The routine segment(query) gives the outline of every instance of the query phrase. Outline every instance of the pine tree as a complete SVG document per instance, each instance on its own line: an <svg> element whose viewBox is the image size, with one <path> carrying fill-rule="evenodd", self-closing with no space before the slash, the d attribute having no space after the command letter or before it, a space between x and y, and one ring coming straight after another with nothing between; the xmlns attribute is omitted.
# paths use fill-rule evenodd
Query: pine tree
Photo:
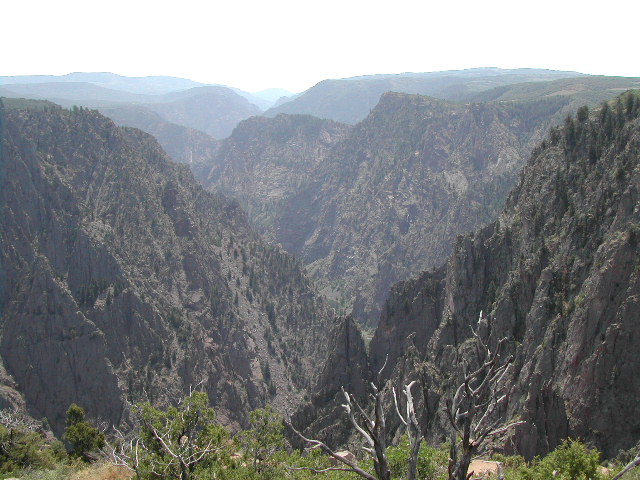
<svg viewBox="0 0 640 480"><path fill-rule="evenodd" d="M104 446L105 442L104 434L94 427L85 421L85 413L83 409L76 404L72 404L67 411L66 416L67 427L64 434L64 439L68 441L71 445L70 455L83 459L85 461L90 461L93 453Z"/></svg>

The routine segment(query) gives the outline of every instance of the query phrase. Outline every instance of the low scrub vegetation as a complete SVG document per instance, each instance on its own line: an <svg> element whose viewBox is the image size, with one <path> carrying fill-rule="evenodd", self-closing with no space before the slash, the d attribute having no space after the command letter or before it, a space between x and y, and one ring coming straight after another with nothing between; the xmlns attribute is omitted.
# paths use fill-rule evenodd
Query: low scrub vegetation
<svg viewBox="0 0 640 480"><path fill-rule="evenodd" d="M299 451L290 449L285 439L283 419L269 407L253 412L250 419L250 428L233 436L215 421L214 411L207 407L206 394L194 393L184 399L179 406L162 411L143 404L138 407L139 425L127 435L109 435L105 437L87 423L80 429L73 427L86 422L82 409L75 405L70 408L67 440L74 437L74 443L62 444L33 423L17 421L0 426L0 479L17 478L24 480L198 480L211 479L232 480L321 479L334 480L359 478L356 473L344 471L338 463L318 449ZM601 464L600 453L577 440L568 439L546 456L528 462L520 456L495 455L490 459L500 464L498 471L481 477L474 471L469 478L503 478L507 480L612 480L633 455L629 454L604 468ZM427 480L448 480L449 445L434 447L422 442L418 457L416 478ZM405 434L397 444L388 447L387 456L392 479L406 479L411 446ZM372 458L364 458L355 460L364 469L372 470ZM622 479L637 480L640 472L631 469ZM85 432L87 438L78 438L79 431ZM78 444L87 447L78 452Z"/></svg>

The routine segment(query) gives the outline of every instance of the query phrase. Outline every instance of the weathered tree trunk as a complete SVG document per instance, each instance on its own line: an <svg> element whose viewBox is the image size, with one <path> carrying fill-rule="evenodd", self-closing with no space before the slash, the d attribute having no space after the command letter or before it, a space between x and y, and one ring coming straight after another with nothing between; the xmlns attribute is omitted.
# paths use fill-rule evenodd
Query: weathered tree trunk
<svg viewBox="0 0 640 480"><path fill-rule="evenodd" d="M382 395L380 391L376 391L375 416L375 426L374 424L372 439L373 437L375 455L374 458L374 466L377 476L381 480L390 480L391 476L386 454L386 441L385 437L386 431L386 426L384 412L382 406Z"/></svg>
<svg viewBox="0 0 640 480"><path fill-rule="evenodd" d="M411 450L410 457L408 463L408 480L416 480L417 476L417 462L422 438L420 437L416 439L411 437Z"/></svg>
<svg viewBox="0 0 640 480"><path fill-rule="evenodd" d="M467 480L468 475L468 471L472 458L472 451L467 451L462 454L458 463L457 470L456 468L455 476L453 480Z"/></svg>
<svg viewBox="0 0 640 480"><path fill-rule="evenodd" d="M423 439L422 433L415 414L413 399L411 392L411 387L417 382L413 381L404 387L404 393L406 397L406 419L400 412L398 404L398 398L394 388L393 390L396 412L401 421L406 427L410 445L410 455L408 461L408 473L407 480L415 480L417 475L417 462L421 443Z"/></svg>
<svg viewBox="0 0 640 480"><path fill-rule="evenodd" d="M188 466L183 462L181 460L180 464L181 470L181 480L188 480L190 479L189 470Z"/></svg>

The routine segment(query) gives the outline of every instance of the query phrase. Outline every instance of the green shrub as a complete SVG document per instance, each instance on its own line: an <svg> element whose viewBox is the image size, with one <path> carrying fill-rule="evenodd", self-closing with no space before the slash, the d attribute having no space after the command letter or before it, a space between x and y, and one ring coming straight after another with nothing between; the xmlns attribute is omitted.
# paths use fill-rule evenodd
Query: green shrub
<svg viewBox="0 0 640 480"><path fill-rule="evenodd" d="M15 472L26 468L49 469L53 467L65 459L66 455L63 445L58 441L49 441L42 434L32 431L16 429L9 429L4 426L0 425L0 473L6 473Z"/></svg>
<svg viewBox="0 0 640 480"><path fill-rule="evenodd" d="M518 463L516 468L507 468L506 475L506 480L547 480L551 479L566 480L602 480L606 478L600 473L599 464L600 453L594 449L590 449L577 440L567 439L552 452L542 459L536 459L529 465Z"/></svg>
<svg viewBox="0 0 640 480"><path fill-rule="evenodd" d="M50 468L37 470L29 469L18 472L20 480L69 480L76 471L78 467L74 465L69 465L60 463Z"/></svg>
<svg viewBox="0 0 640 480"><path fill-rule="evenodd" d="M430 446L423 441L420 448L417 465L417 477L426 480L446 479L447 475L448 451L446 446L438 449ZM391 471L392 478L402 479L407 477L408 471L408 460L410 451L410 447L408 437L404 435L398 445L387 448L387 457Z"/></svg>

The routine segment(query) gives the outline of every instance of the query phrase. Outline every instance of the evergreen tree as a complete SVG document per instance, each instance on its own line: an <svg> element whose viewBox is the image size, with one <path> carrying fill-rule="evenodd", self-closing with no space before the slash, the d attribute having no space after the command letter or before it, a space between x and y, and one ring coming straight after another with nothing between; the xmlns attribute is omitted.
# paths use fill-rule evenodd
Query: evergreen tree
<svg viewBox="0 0 640 480"><path fill-rule="evenodd" d="M104 434L94 427L85 421L85 413L83 409L76 404L72 404L67 411L66 416L67 427L64 434L64 439L68 441L71 445L70 454L85 461L90 461L92 458L92 453L105 446Z"/></svg>
<svg viewBox="0 0 640 480"><path fill-rule="evenodd" d="M275 466L271 460L277 451L284 449L285 445L285 440L283 434L284 425L282 420L282 416L275 411L270 405L264 408L255 410L250 414L250 420L251 428L241 433L239 440L247 458L251 463L254 470L264 476L270 476L269 473L274 473Z"/></svg>
<svg viewBox="0 0 640 480"><path fill-rule="evenodd" d="M212 478L212 473L221 461L229 459L225 441L227 434L226 429L215 422L215 411L208 407L208 397L206 393L193 391L176 407L169 407L166 411L155 408L148 402L136 405L134 412L139 423L139 429L133 433L132 438L127 438L119 432L119 439L115 444L109 446L113 461L134 471L138 479L177 479L186 480Z"/></svg>

